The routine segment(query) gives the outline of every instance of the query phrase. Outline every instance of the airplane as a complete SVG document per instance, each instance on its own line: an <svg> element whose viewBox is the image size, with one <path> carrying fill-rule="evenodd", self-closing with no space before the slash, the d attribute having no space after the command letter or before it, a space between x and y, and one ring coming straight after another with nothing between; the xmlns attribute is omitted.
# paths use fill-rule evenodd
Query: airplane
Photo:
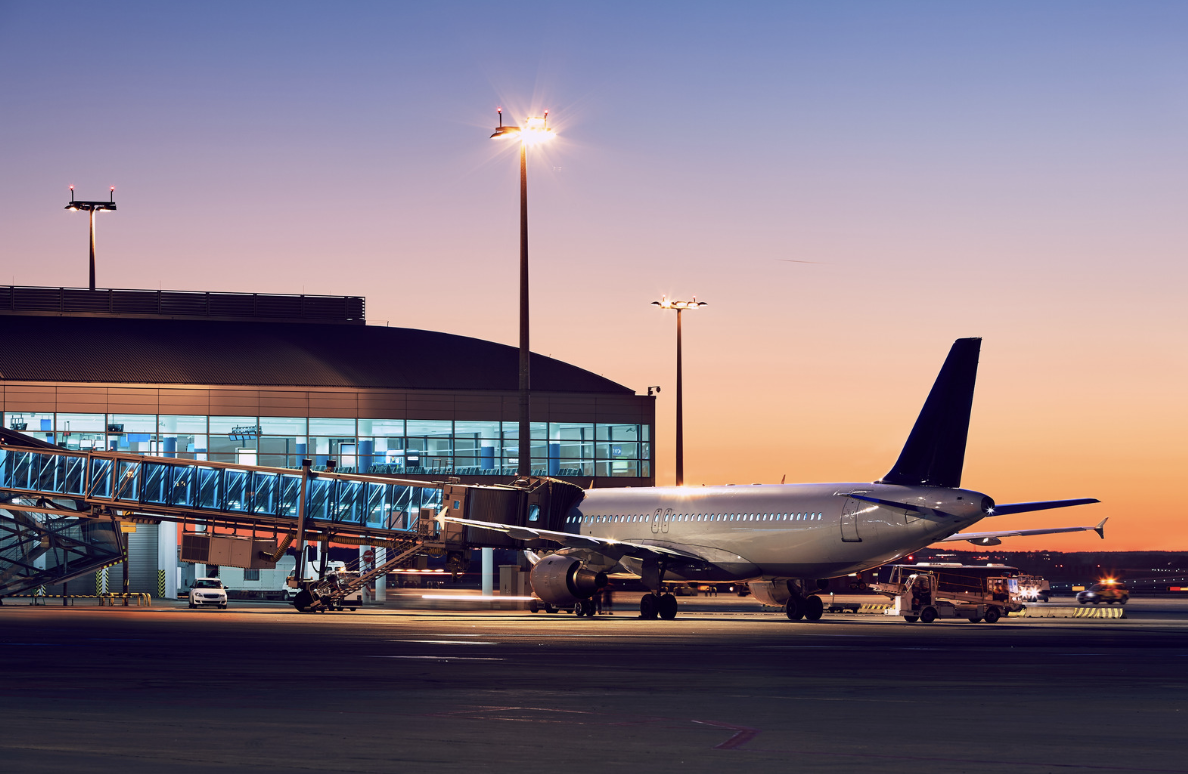
<svg viewBox="0 0 1188 774"><path fill-rule="evenodd" d="M607 583L607 574L624 573L639 578L651 592L640 599L641 618L673 619L677 613L677 597L662 591L662 583L747 583L757 601L783 607L789 620L820 620L824 606L819 594L830 579L881 566L937 542L968 541L978 546L996 545L1008 537L1094 530L1103 539L1105 525L977 532L961 531L986 518L1096 503L1098 499L1086 498L997 505L989 495L960 487L981 339L964 337L953 344L900 455L888 473L874 483L837 483L588 489L564 519L563 529L546 529L444 516L439 519L492 530L537 546L560 546L560 550L539 558L530 551L532 589L545 604L593 617L595 608L591 597Z"/></svg>

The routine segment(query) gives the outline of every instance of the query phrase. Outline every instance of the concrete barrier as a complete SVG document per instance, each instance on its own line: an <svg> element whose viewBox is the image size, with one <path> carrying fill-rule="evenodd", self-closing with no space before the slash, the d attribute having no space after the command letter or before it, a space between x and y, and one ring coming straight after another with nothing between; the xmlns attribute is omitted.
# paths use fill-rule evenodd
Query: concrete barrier
<svg viewBox="0 0 1188 774"><path fill-rule="evenodd" d="M1023 617L1030 618L1069 618L1092 619L1122 619L1126 618L1124 607L1120 606L1041 606L1026 607L1023 613Z"/></svg>

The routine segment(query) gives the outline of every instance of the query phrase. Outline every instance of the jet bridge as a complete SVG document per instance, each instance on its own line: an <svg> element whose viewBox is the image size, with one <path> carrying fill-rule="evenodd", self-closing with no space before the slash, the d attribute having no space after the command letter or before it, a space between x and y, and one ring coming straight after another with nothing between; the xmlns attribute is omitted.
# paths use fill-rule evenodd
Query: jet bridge
<svg viewBox="0 0 1188 774"><path fill-rule="evenodd" d="M201 528L201 535L212 539L221 528L229 538L245 531L272 533L273 542L244 552L226 552L223 565L253 567L271 566L292 542L303 545L310 540L385 547L407 560L418 554L447 555L463 565L469 548L484 546L518 547L519 542L489 530L441 525L429 516L438 513L500 523L557 527L582 493L578 487L554 479L523 478L510 485L465 486L456 481L434 482L311 470L309 464L298 470L98 451L66 451L7 433L0 448L0 598L43 584L60 583L123 560L127 554L118 522L172 521Z"/></svg>

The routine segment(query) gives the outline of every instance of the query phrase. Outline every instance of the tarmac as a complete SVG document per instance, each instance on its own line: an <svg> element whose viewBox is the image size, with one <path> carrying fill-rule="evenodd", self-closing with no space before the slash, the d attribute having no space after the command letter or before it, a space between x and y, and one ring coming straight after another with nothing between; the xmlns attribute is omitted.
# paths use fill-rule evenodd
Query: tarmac
<svg viewBox="0 0 1188 774"><path fill-rule="evenodd" d="M677 620L638 620L631 595L619 595L614 615L582 620L565 613L430 609L414 603L418 593L353 613L301 614L280 603L233 603L228 610L187 610L183 602L124 608L30 606L14 599L0 607L0 755L8 772L179 772L611 771L679 772L1188 772L1188 599L1133 599L1123 619L1010 618L991 625L948 620L926 625L882 615L835 614L815 623L797 622L739 598L682 598Z"/></svg>

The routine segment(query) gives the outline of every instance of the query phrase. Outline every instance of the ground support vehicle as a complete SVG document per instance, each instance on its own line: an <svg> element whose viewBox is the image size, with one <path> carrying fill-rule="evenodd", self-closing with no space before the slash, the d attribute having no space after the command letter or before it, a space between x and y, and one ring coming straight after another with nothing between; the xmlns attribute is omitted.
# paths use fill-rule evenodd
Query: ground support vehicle
<svg viewBox="0 0 1188 774"><path fill-rule="evenodd" d="M1129 600L1129 591L1125 584L1111 579L1108 579L1092 585L1087 589L1076 594L1076 601L1081 605L1092 604L1096 605L1105 604L1114 604L1125 605Z"/></svg>
<svg viewBox="0 0 1188 774"><path fill-rule="evenodd" d="M1049 581L1041 577L1022 575L1018 579L1019 593L1020 599L1026 602L1048 602L1051 595L1050 585Z"/></svg>
<svg viewBox="0 0 1188 774"><path fill-rule="evenodd" d="M931 564L927 565L895 565L889 582L872 584L871 588L891 598L892 604L884 614L902 616L908 623L930 623L940 618L964 618L974 623L981 622L994 623L1009 613L1024 609L1018 594L1017 569L999 566L946 565Z"/></svg>
<svg viewBox="0 0 1188 774"><path fill-rule="evenodd" d="M290 588L297 590L291 602L297 610L303 612L324 612L331 610L355 609L362 605L362 590L369 583L375 580L381 581L391 571L425 549L420 540L410 540L400 545L388 547L390 559L384 563L364 571L352 569L347 565L342 565L316 579L299 581L290 575L287 582ZM453 558L451 554L447 559L447 567Z"/></svg>

